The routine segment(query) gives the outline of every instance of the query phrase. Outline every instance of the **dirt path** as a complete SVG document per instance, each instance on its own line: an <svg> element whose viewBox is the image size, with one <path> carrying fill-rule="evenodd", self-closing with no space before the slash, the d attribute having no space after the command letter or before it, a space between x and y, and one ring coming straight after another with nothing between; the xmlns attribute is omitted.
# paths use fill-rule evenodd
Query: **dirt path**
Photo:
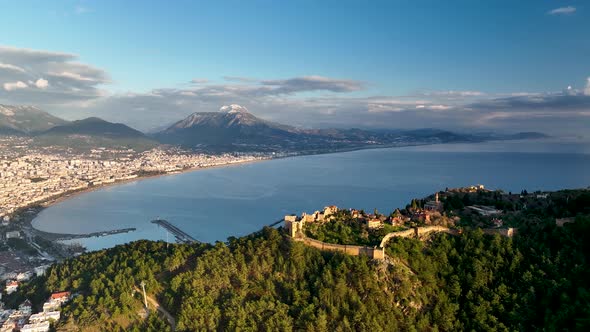
<svg viewBox="0 0 590 332"><path fill-rule="evenodd" d="M176 325L174 317L165 309L157 302L157 300L152 297L148 295L146 297L148 302L159 312L165 316L169 323L173 332L174 331L176 330ZM141 294L142 294L142 292L139 288L135 287L135 290Z"/></svg>

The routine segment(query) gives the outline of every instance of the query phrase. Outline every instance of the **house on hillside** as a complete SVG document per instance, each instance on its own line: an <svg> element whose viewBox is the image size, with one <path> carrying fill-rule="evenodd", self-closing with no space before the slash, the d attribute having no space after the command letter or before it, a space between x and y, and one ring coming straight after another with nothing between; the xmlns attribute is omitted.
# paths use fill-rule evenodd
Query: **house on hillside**
<svg viewBox="0 0 590 332"><path fill-rule="evenodd" d="M51 295L49 300L58 302L62 304L67 303L65 302L69 301L71 293L66 291L62 292L53 293L52 295Z"/></svg>
<svg viewBox="0 0 590 332"><path fill-rule="evenodd" d="M367 218L366 220L366 224L369 229L374 229L383 227L383 223L381 219L374 217L372 218Z"/></svg>
<svg viewBox="0 0 590 332"><path fill-rule="evenodd" d="M7 281L5 290L7 294L11 294L17 290L19 285L19 282L15 280L10 280L8 281Z"/></svg>
<svg viewBox="0 0 590 332"><path fill-rule="evenodd" d="M60 319L60 311L53 311L49 312L45 312L39 313L34 314L29 317L29 322L32 323L39 323L44 321L48 321L52 320L57 321Z"/></svg>
<svg viewBox="0 0 590 332"><path fill-rule="evenodd" d="M20 330L22 332L46 332L50 330L50 322L48 321L44 321L38 323L28 324L24 325Z"/></svg>
<svg viewBox="0 0 590 332"><path fill-rule="evenodd" d="M418 210L420 211L413 212L411 218L412 220L421 221L422 221L428 224L431 220L430 219L430 214L428 211L422 210Z"/></svg>
<svg viewBox="0 0 590 332"><path fill-rule="evenodd" d="M411 219L409 217L405 216L398 211L400 210L396 210L387 220L387 222L393 226L403 226L407 221L408 223Z"/></svg>
<svg viewBox="0 0 590 332"><path fill-rule="evenodd" d="M32 304L27 298L24 302L19 305L19 311L23 312L24 315L29 316L31 315L32 311Z"/></svg>

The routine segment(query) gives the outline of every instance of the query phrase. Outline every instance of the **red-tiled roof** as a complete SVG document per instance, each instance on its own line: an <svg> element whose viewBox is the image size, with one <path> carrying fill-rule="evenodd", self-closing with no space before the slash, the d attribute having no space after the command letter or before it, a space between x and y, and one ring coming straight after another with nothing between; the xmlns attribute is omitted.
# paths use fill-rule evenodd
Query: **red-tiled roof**
<svg viewBox="0 0 590 332"><path fill-rule="evenodd" d="M54 293L51 295L51 299L58 299L71 296L70 295L70 292L57 292L59 293Z"/></svg>

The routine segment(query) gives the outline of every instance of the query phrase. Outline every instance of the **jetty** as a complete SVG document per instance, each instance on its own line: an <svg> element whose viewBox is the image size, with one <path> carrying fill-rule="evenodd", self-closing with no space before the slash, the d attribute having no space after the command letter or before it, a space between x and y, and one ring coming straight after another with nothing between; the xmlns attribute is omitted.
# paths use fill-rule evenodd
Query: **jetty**
<svg viewBox="0 0 590 332"><path fill-rule="evenodd" d="M187 244L200 242L191 236L172 224L168 221L163 219L156 219L151 221L153 223L166 229L170 233L174 235L178 243L183 243Z"/></svg>
<svg viewBox="0 0 590 332"><path fill-rule="evenodd" d="M280 224L284 222L284 219L281 219L267 226L269 227L273 227Z"/></svg>
<svg viewBox="0 0 590 332"><path fill-rule="evenodd" d="M131 232L136 231L136 228L126 228L122 229L119 229L104 231L90 233L78 234L56 234L56 240L60 241L67 240L79 239L95 237L100 237L118 234Z"/></svg>

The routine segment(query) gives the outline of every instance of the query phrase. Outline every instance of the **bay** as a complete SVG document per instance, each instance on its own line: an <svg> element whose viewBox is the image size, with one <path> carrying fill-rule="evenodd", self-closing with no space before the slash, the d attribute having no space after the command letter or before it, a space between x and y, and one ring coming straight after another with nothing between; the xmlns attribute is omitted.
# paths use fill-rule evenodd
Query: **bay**
<svg viewBox="0 0 590 332"><path fill-rule="evenodd" d="M230 236L242 236L258 230L290 213L312 212L329 205L388 213L398 207L404 207L412 198L423 197L444 188L483 184L488 188L515 192L541 190L556 190L566 188L584 188L590 185L590 145L583 142L520 141L476 144L450 144L430 146L366 150L331 154L295 157L261 162L200 170L121 184L78 195L49 207L41 212L33 221L33 226L43 231L61 233L85 233L132 227L138 228L135 232L95 238L76 240L92 251L140 239L163 240L167 239L166 230L149 222L156 218L166 219L198 240L205 242L225 241Z"/></svg>

